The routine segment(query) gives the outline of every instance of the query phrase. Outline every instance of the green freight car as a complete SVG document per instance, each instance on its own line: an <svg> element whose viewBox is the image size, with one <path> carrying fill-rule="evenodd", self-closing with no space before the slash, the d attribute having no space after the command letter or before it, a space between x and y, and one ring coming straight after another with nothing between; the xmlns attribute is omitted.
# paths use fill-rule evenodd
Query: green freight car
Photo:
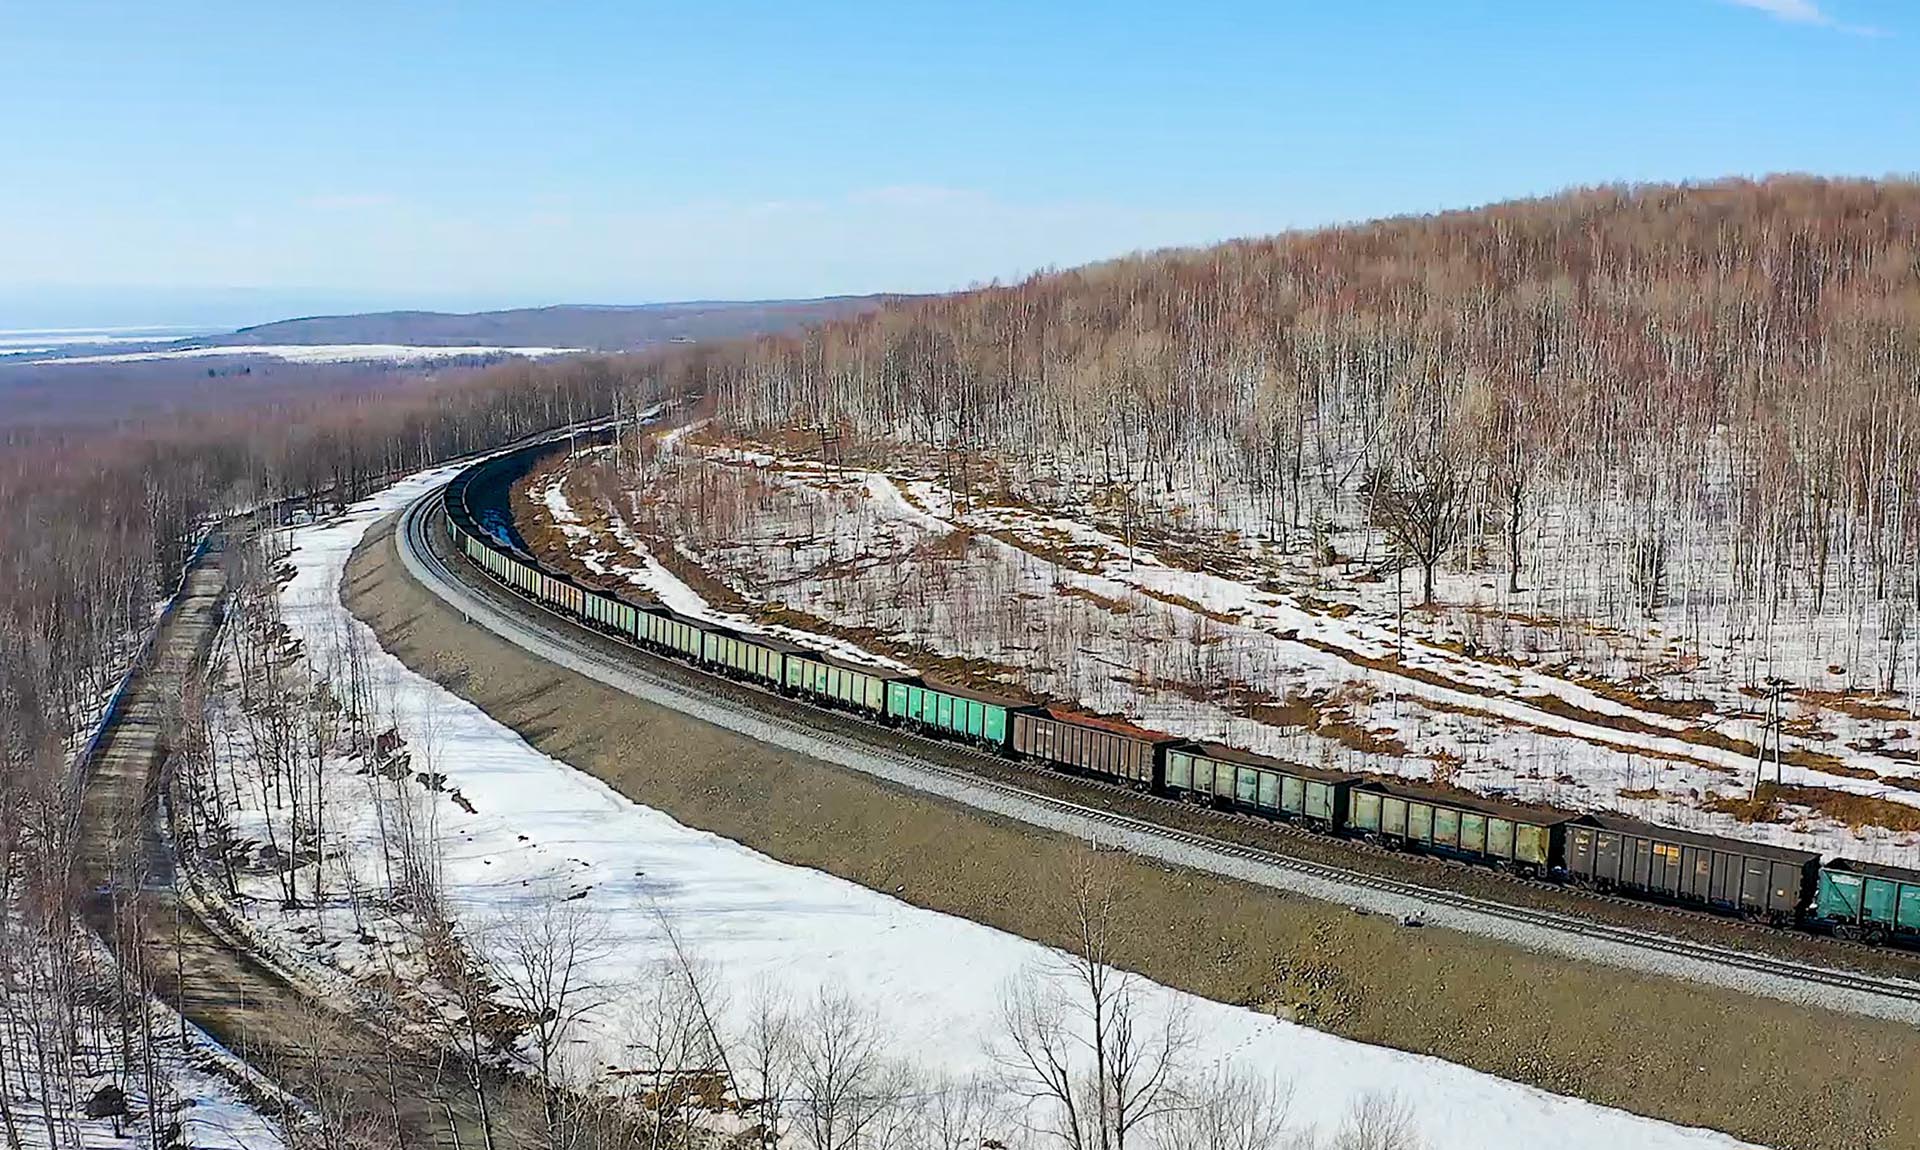
<svg viewBox="0 0 1920 1150"><path fill-rule="evenodd" d="M1217 744L1189 743L1167 749L1164 784L1168 791L1217 805L1304 822L1320 827L1337 828L1346 825L1350 796L1356 777L1291 763Z"/></svg>
<svg viewBox="0 0 1920 1150"><path fill-rule="evenodd" d="M641 611L636 620L636 638L643 643L663 650L697 660L703 656L705 627L694 623L665 607Z"/></svg>
<svg viewBox="0 0 1920 1150"><path fill-rule="evenodd" d="M732 675L768 682L777 686L785 682L785 661L788 655L809 653L803 647L768 635L737 632L726 628L711 626L705 630L701 655L702 660Z"/></svg>
<svg viewBox="0 0 1920 1150"><path fill-rule="evenodd" d="M998 749L1006 749L1010 736L1010 715L1028 704L943 683L896 680L887 685L887 716L901 723L986 744Z"/></svg>
<svg viewBox="0 0 1920 1150"><path fill-rule="evenodd" d="M802 653L788 655L785 662L785 686L790 691L830 705L837 705L875 716L886 715L889 685L895 682L911 682L915 676L864 665L832 656Z"/></svg>
<svg viewBox="0 0 1920 1150"><path fill-rule="evenodd" d="M1353 831L1394 845L1513 867L1527 873L1545 873L1562 865L1566 827L1574 815L1498 802L1394 782L1371 782L1353 788L1350 797Z"/></svg>
<svg viewBox="0 0 1920 1150"><path fill-rule="evenodd" d="M1816 920L1841 937L1878 943L1894 939L1920 942L1920 871L1847 860L1837 860L1819 868L1815 909Z"/></svg>
<svg viewBox="0 0 1920 1150"><path fill-rule="evenodd" d="M628 636L637 635L639 610L632 605L609 595L589 591L585 593L584 616L588 621L608 630Z"/></svg>

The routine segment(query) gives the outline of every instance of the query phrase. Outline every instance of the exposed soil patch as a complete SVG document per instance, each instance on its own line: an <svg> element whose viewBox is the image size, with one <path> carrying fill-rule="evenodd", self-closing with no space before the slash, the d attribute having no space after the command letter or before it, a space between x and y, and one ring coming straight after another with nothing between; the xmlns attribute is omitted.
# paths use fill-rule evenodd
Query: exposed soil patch
<svg viewBox="0 0 1920 1150"><path fill-rule="evenodd" d="M1434 1055L1543 1087L1785 1148L1920 1147L1920 1037L1914 1029L1542 956L1452 932L1407 929L1385 919L1118 855L1120 961L1159 980L1223 1001L1289 1013L1343 1035ZM386 649L480 705L545 751L589 771L633 798L788 862L815 867L917 903L1049 943L1065 942L1070 915L1049 892L1080 863L1082 846L746 741L544 663L460 619L406 578L384 528L373 531L348 569L347 604L378 631Z"/></svg>

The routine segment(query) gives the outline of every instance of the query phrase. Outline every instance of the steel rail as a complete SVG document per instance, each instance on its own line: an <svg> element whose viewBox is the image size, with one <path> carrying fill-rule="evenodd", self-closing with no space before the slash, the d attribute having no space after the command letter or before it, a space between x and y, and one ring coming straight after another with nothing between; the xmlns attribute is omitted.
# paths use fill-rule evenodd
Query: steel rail
<svg viewBox="0 0 1920 1150"><path fill-rule="evenodd" d="M798 722L790 715L764 709L752 714L759 722L860 755L882 757L921 775L996 795L1077 820L1097 842L1099 828L1132 840L1150 839L1199 853L1492 920L1532 931L1547 931L1585 942L1644 951L1719 970L1843 992L1896 1007L1893 1011L1865 1009L1856 1012L1920 1022L1920 983L1829 968L1589 919L1563 912L1523 906L1270 851L1084 804L927 760L841 731ZM436 554L427 536L445 490L436 488L404 508L398 533L403 561L428 590L509 641L545 658L527 637L549 644L589 666L637 677L695 711L726 704L717 695L665 677L653 668L664 667L792 704L788 696L657 653L623 637L587 627L564 612L498 581L476 564L472 568L503 596L532 613L509 619L469 588ZM1015 765L1048 775L1051 771L903 730L874 727L873 732L896 742L934 744L948 757L960 751L1003 766ZM585 639L618 645L623 658L617 661ZM1802 997L1783 992L1772 996L1793 1000Z"/></svg>

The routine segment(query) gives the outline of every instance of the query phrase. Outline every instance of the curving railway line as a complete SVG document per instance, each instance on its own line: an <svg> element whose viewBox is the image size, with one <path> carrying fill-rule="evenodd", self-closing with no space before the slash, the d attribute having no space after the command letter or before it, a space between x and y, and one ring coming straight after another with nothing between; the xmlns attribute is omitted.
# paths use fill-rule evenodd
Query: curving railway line
<svg viewBox="0 0 1920 1150"><path fill-rule="evenodd" d="M413 578L472 622L538 656L640 698L759 741L1025 823L1155 859L1377 913L1507 940L1546 952L1865 1015L1920 1024L1920 981L1855 972L1497 900L1262 849L1079 802L964 768L968 758L1004 771L1014 765L1044 775L1047 770L907 732L870 727L761 688L681 664L594 630L441 554L444 487L422 497L403 511L395 540L404 566Z"/></svg>

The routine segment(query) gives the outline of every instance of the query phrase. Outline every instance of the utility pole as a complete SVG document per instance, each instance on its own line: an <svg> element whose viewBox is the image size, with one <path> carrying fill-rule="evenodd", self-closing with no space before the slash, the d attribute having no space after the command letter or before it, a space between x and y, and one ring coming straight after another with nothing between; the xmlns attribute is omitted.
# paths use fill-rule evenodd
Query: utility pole
<svg viewBox="0 0 1920 1150"><path fill-rule="evenodd" d="M1780 701L1784 689L1782 684L1771 680L1768 685L1767 704L1756 760L1755 774L1750 797L1756 803L1758 799L1767 755L1768 738L1772 738L1776 785L1782 783Z"/></svg>

